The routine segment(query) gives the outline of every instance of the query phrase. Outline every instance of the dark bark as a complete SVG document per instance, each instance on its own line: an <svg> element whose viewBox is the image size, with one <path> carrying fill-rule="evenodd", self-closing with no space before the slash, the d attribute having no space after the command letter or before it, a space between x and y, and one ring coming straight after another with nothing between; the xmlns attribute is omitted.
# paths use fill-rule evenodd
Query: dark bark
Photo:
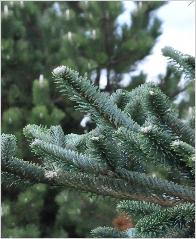
<svg viewBox="0 0 196 239"><path fill-rule="evenodd" d="M43 207L41 212L40 215L40 237L46 237L50 238L51 234L51 228L53 228L55 224L56 216L56 214L58 210L58 206L56 202L55 203L55 198L59 191L58 189L54 188L48 188L47 193L45 194Z"/></svg>
<svg viewBox="0 0 196 239"><path fill-rule="evenodd" d="M100 73L101 73L100 69L97 69L97 73L94 84L97 86L99 86L100 78Z"/></svg>
<svg viewBox="0 0 196 239"><path fill-rule="evenodd" d="M107 82L106 86L105 91L110 92L112 91L112 88L110 82L110 69L107 69Z"/></svg>

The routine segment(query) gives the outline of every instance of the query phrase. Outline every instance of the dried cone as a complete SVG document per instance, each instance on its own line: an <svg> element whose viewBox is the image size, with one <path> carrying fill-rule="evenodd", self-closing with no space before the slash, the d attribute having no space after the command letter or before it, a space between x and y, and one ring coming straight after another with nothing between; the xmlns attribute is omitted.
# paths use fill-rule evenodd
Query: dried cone
<svg viewBox="0 0 196 239"><path fill-rule="evenodd" d="M125 214L121 214L119 215L115 218L113 219L112 223L115 228L120 231L124 231L130 228L133 228L134 226L132 221L131 218L127 217L129 216Z"/></svg>

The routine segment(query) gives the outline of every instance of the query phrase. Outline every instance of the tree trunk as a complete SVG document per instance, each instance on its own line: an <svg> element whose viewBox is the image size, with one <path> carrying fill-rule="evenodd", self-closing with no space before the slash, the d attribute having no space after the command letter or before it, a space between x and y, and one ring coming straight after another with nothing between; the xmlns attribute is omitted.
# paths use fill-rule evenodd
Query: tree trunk
<svg viewBox="0 0 196 239"><path fill-rule="evenodd" d="M98 86L99 86L100 78L100 73L101 73L100 69L97 69L97 73L94 84Z"/></svg>

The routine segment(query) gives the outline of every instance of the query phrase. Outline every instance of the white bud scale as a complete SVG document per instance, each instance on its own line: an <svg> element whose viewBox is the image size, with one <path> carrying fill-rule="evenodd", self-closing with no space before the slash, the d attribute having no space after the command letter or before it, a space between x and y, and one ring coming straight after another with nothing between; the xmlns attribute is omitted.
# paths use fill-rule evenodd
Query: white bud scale
<svg viewBox="0 0 196 239"><path fill-rule="evenodd" d="M69 41L73 40L72 39L72 32L68 32L67 35Z"/></svg>
<svg viewBox="0 0 196 239"><path fill-rule="evenodd" d="M66 66L60 66L58 67L53 70L53 74L56 76L58 76L59 74L59 76L63 74L64 74L65 70L66 70Z"/></svg>
<svg viewBox="0 0 196 239"><path fill-rule="evenodd" d="M93 142L94 141L98 141L99 139L99 137L94 137L96 136L92 137Z"/></svg>
<svg viewBox="0 0 196 239"><path fill-rule="evenodd" d="M179 140L175 140L172 144L173 146L177 146L180 145L180 141Z"/></svg>
<svg viewBox="0 0 196 239"><path fill-rule="evenodd" d="M143 127L141 128L141 132L146 133L150 132L152 130L152 126L150 125L146 127Z"/></svg>
<svg viewBox="0 0 196 239"><path fill-rule="evenodd" d="M39 79L39 83L41 87L44 85L44 78L43 74L40 74Z"/></svg>
<svg viewBox="0 0 196 239"><path fill-rule="evenodd" d="M57 172L53 171L46 171L45 173L45 177L49 179L56 177L57 177Z"/></svg>

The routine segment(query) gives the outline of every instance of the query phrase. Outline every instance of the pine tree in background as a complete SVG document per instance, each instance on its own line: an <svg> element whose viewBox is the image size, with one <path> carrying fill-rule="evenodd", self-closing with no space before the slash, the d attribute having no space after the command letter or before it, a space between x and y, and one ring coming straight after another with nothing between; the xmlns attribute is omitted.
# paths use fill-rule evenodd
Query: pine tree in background
<svg viewBox="0 0 196 239"><path fill-rule="evenodd" d="M46 185L40 184L34 186L19 194L18 197L15 197L13 203L8 197L2 201L2 215L1 221L2 225L1 229L1 235L3 238L7 238L11 237L18 238L32 237L32 238L40 236L40 230L39 225L40 215L39 215L42 210L43 204L44 204L43 200L46 189Z"/></svg>
<svg viewBox="0 0 196 239"><path fill-rule="evenodd" d="M190 126L179 119L173 103L153 84L144 84L129 92L125 90L118 90L109 97L106 93L100 92L85 76L83 77L68 67L60 66L53 71L55 81L61 93L66 95L73 101L77 103L77 109L90 114L97 127L89 132L81 135L73 134L64 135L62 128L58 125L47 128L35 125L27 125L24 129L24 134L31 142L30 146L33 152L43 160L41 165L29 163L15 157L16 142L13 135L2 135L2 175L3 183L10 186L19 185L27 186L37 183L45 183L54 186L64 186L105 196L110 196L122 201L118 204L117 209L121 213L113 222L114 227L100 227L92 231L93 237L166 237L170 238L181 237L194 237L194 222L195 214L194 203L195 199L194 190L194 150L195 138L194 131ZM186 77L193 81L195 76L193 74L195 66L192 57L187 56L184 62L184 56L172 49L165 48L164 53L181 65Z"/></svg>
<svg viewBox="0 0 196 239"><path fill-rule="evenodd" d="M136 63L150 53L151 50L154 45L157 38L160 34L160 20L152 15L153 11L157 9L165 3L160 1L158 2L140 2L140 4L135 3L136 7L130 15L131 22L130 26L124 24L120 26L117 22L118 17L123 13L123 6L121 2L112 3L110 2L73 2L67 3L67 7L64 3L60 5L59 11L65 15L63 24L67 23L67 28L69 31L65 37L67 36L71 47L74 43L75 59L74 63L66 64L75 68L81 72L82 74L88 71L89 75L94 80L96 85L99 85L102 71L105 70L107 82L105 91L112 91L112 90L123 77L123 73L128 73L136 67ZM69 48L65 53L69 59L74 47ZM75 20L75 24L73 25L73 19ZM76 66L76 61L78 61L78 66Z"/></svg>
<svg viewBox="0 0 196 239"><path fill-rule="evenodd" d="M5 99L2 103L2 110L4 110L11 105L6 101L7 95L11 94L10 90L12 89L13 94L13 85L20 93L13 97L12 103L20 107L25 101L27 106L31 105L31 97L29 93L32 88L32 83L35 78L43 72L45 68L43 59L45 58L43 48L46 43L46 39L44 37L43 26L42 28L40 18L48 7L52 5L52 2L43 2L37 5L33 2L6 1L1 3L2 27L2 98Z"/></svg>
<svg viewBox="0 0 196 239"><path fill-rule="evenodd" d="M58 125L65 116L64 112L56 107L51 100L50 96L48 79L43 79L43 75L40 75L40 80L33 80L33 90L32 94L33 102L33 106L31 110L26 107L11 107L7 110L3 112L2 121L2 131L6 133L12 133L16 135L20 146L20 151L19 149L17 156L24 157L28 159L29 151L27 151L25 146L26 144L23 134L21 130L24 125L29 123L33 123L50 126L51 125ZM10 105L13 100L10 94L9 101L10 99ZM14 99L16 94L13 94ZM26 117L23 116L26 115Z"/></svg>
<svg viewBox="0 0 196 239"><path fill-rule="evenodd" d="M69 191L66 189L57 193L53 190L49 189L45 184L37 184L23 191L11 201L8 197L2 201L1 236L4 238L12 237L17 238L39 238L48 237L53 238L88 237L90 230L99 225L110 225L110 219L116 215L115 208L116 201L108 200L101 198L96 198L82 193L78 198L78 192ZM54 195L54 201L50 201L51 197L48 196L49 193ZM51 210L55 210L54 218L51 219ZM48 202L46 205L46 198Z"/></svg>
<svg viewBox="0 0 196 239"><path fill-rule="evenodd" d="M164 2L142 2L139 4L135 3L135 9L130 16L132 24L129 27L126 23L121 26L116 22L118 18L123 12L123 6L121 2L109 3L111 2L60 2L56 3L50 2L2 2L2 17L2 111L6 110L11 106L6 99L15 92L17 93L12 100L12 107L21 107L26 101L27 108L31 106L32 99L28 92L32 90L32 82L36 77L44 72L45 77L49 79L51 70L55 67L57 62L74 68L83 74L84 72L88 72L91 79L98 85L104 72L106 73L107 81L106 89L111 91L119 87L118 82L123 78L123 74L135 69L137 63L149 54L157 39L160 34L160 21L153 14L154 11L164 4ZM52 99L54 103L64 109L67 116L62 123L63 129L67 132L83 132L79 126L82 115L76 112L73 113L73 104L69 101L65 102L52 90Z"/></svg>
<svg viewBox="0 0 196 239"><path fill-rule="evenodd" d="M6 133L12 133L16 135L18 141L17 156L22 157L29 161L39 162L39 159L36 159L31 156L27 143L21 129L23 128L25 124L34 123L41 125L47 125L47 126L59 124L65 116L64 112L55 106L51 100L48 80L45 79L41 74L39 80L33 80L33 86L32 93L33 105L31 109L24 107L11 107L7 110L3 112L2 121L2 131ZM2 201L5 208L9 208L9 213L5 213L2 219L3 230L2 235L5 237L38 237L41 235L42 229L40 229L40 225L41 216L43 213L46 201L48 196L47 192L52 192L47 186L38 185L22 193L20 188L13 190L15 191L8 190L4 187L2 187ZM31 217L26 218L26 211L28 211L29 204L32 210ZM51 215L54 209L56 214L55 203L52 208L48 210ZM14 94L10 94L9 100L12 101L15 96ZM52 190L55 199L57 192L58 191ZM25 210L21 209L25 207Z"/></svg>
<svg viewBox="0 0 196 239"><path fill-rule="evenodd" d="M43 74L42 76L41 74L39 80L35 80L33 83L33 102L34 106L29 117L29 122L44 125L44 124L48 126L53 125L57 125L65 116L64 112L56 107L55 106L50 98L49 85L48 81L43 78Z"/></svg>

